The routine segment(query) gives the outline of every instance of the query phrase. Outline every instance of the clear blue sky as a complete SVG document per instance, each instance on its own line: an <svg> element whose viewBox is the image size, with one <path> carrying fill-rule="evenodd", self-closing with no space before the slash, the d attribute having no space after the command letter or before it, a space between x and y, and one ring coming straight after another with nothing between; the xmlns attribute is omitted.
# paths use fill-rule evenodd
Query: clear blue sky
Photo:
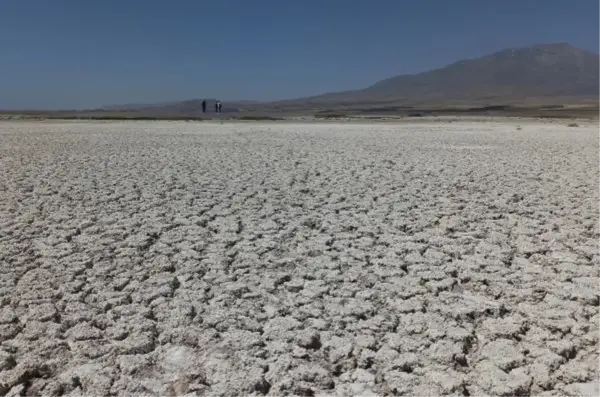
<svg viewBox="0 0 600 397"><path fill-rule="evenodd" d="M459 59L479 56L508 47L526 46L540 43L565 42L598 52L598 32L599 4L598 0L198 0L1 0L0 5L0 108L80 108L111 104L157 102L204 97L269 100L298 97L333 91L360 88L393 75L418 72L445 65Z"/></svg>

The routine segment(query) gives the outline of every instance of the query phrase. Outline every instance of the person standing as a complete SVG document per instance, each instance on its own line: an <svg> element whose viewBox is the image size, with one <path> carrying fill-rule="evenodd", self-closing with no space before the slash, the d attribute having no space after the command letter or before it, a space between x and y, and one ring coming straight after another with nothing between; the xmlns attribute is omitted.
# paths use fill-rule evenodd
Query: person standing
<svg viewBox="0 0 600 397"><path fill-rule="evenodd" d="M206 104L207 106L206 100L203 100L202 103L202 112L205 113L206 113Z"/></svg>
<svg viewBox="0 0 600 397"><path fill-rule="evenodd" d="M219 113L223 112L222 111L222 103L220 100L218 103Z"/></svg>
<svg viewBox="0 0 600 397"><path fill-rule="evenodd" d="M219 111L219 101L216 101L215 104L215 112L218 113Z"/></svg>

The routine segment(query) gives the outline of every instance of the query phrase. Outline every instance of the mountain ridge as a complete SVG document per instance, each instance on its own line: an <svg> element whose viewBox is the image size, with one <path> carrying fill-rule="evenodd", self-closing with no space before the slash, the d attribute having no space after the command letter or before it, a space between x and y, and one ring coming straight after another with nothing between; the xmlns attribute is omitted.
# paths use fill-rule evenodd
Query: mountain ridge
<svg viewBox="0 0 600 397"><path fill-rule="evenodd" d="M479 100L493 98L497 100L506 99L555 96L568 97L598 97L598 54L577 48L565 43L555 43L505 49L479 57L460 60L445 66L414 74L397 75L377 82L363 89L330 93L304 98L281 101L289 103L293 101L326 102L342 101L346 102L399 101L468 100Z"/></svg>
<svg viewBox="0 0 600 397"><path fill-rule="evenodd" d="M495 103L517 101L533 98L541 99L566 98L575 102L581 99L597 99L599 95L599 54L591 51L578 48L564 42L539 44L527 47L509 48L478 57L460 60L441 67L414 74L397 75L378 81L364 89L328 93L307 97L266 102L242 101L223 102L230 111L251 111L330 107L355 105L390 104L426 104L453 101L461 101L473 103ZM172 102L163 106L150 104L140 107L160 112L195 112L203 99L193 99L179 102Z"/></svg>

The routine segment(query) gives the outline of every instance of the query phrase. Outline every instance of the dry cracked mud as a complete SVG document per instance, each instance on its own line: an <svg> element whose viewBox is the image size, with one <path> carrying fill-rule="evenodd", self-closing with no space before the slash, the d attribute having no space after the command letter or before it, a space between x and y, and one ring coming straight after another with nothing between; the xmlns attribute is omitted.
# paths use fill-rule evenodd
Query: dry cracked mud
<svg viewBox="0 0 600 397"><path fill-rule="evenodd" d="M6 122L0 124L0 389L2 395L273 395L598 395L599 278L598 249L598 124L572 128L558 124L525 123L519 131L512 123L392 124L274 124Z"/></svg>

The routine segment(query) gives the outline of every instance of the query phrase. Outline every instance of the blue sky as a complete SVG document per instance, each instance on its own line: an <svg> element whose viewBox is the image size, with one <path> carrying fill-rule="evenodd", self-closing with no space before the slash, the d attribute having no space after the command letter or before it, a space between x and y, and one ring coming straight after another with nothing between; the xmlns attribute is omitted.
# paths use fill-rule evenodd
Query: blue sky
<svg viewBox="0 0 600 397"><path fill-rule="evenodd" d="M363 87L393 75L419 72L444 65L460 59L479 56L505 48L555 42L565 42L598 52L599 0L447 0L94 0L1 0L0 8L0 108L83 108L109 104L157 102L204 97L265 100L289 98Z"/></svg>

